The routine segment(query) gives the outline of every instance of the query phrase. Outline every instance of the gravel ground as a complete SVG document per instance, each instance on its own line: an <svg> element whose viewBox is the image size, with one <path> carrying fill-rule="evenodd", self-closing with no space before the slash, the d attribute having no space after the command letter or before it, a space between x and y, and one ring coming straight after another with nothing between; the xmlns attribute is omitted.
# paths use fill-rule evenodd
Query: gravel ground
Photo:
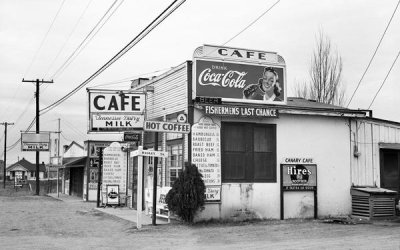
<svg viewBox="0 0 400 250"><path fill-rule="evenodd" d="M190 226L176 222L168 225L146 226L138 231L133 223L94 210L95 203L89 203L73 198L62 201L46 196L35 196L21 192L4 194L0 190L0 249L247 249L400 249L400 220L394 221L382 221L370 223L344 224L333 221L326 223L322 220L290 220L280 221L276 220L268 221L233 223L202 223Z"/></svg>

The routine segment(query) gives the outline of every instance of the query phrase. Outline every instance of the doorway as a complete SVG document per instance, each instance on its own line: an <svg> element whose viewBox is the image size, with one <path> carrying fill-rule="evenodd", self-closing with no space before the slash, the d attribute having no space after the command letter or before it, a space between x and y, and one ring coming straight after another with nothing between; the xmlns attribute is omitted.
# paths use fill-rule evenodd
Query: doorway
<svg viewBox="0 0 400 250"><path fill-rule="evenodd" d="M391 190L396 191L399 193L400 189L400 150L396 149L380 149L380 175L381 187Z"/></svg>
<svg viewBox="0 0 400 250"><path fill-rule="evenodd" d="M81 197L83 197L83 184L84 168L82 167L77 167L73 168L70 168L70 195Z"/></svg>

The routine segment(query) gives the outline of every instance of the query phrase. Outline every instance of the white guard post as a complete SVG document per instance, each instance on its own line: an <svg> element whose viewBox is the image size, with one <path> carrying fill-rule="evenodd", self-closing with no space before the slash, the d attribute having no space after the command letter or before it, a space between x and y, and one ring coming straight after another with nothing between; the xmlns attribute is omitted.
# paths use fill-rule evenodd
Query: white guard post
<svg viewBox="0 0 400 250"><path fill-rule="evenodd" d="M143 146L139 146L137 150L133 151L130 153L130 157L138 157L138 170L137 197L137 227L139 230L142 226L141 220L142 210L142 199L143 201L142 192L142 188L143 182L142 184L143 176L143 157L145 156L150 157L148 156L155 157L160 157L164 158L168 157L168 152L162 151L143 150Z"/></svg>

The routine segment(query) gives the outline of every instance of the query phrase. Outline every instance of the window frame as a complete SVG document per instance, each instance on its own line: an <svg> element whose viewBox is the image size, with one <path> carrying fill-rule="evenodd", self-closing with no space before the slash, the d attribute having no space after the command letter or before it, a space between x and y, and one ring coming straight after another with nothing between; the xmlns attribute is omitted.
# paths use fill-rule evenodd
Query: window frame
<svg viewBox="0 0 400 250"><path fill-rule="evenodd" d="M239 122L230 122L221 122L222 133L221 134L221 177L223 183L276 183L277 181L277 135L276 124L251 123ZM240 153L244 159L244 167L239 170L244 170L244 177L236 178L232 176L228 177L227 154L233 151L226 151L225 143L227 143L225 138L226 134L226 130L228 126L240 126L242 130L245 139L243 146L245 151ZM261 153L255 151L254 141L255 132L255 128L261 128L268 128L267 133L272 134L271 150L263 153L270 153L272 157L272 163L270 163L270 167L265 166L267 172L271 173L268 177L258 178L254 175L256 171L254 162L256 157L256 153Z"/></svg>

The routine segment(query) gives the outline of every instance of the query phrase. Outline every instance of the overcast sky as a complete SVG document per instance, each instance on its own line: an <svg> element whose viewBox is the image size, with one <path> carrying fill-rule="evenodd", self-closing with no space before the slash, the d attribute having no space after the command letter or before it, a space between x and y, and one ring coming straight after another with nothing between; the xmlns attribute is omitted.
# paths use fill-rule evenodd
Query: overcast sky
<svg viewBox="0 0 400 250"><path fill-rule="evenodd" d="M191 60L195 49L204 44L220 45L276 52L285 58L287 69L288 96L293 96L293 88L297 83L309 80L308 70L317 35L321 29L328 37L343 59L343 82L349 99L361 78L398 2L394 0L377 1L369 0L282 0L256 22L234 39L229 41L278 1L276 0L188 0L176 11L131 50L88 85L55 109L40 117L41 131L57 131L57 119L61 118L62 144L68 144L73 140L81 142L89 138L98 139L103 136L87 136L87 100L86 87L129 89L130 83L127 79L156 75L187 60ZM25 130L35 116L34 83L22 83L22 78L54 80L54 84L42 84L41 89L41 109L58 100L85 80L137 35L145 27L172 1L151 0L117 1L112 9L114 13L103 26L65 70L58 70L114 2L113 0L0 0L0 122L15 122L14 126L9 127L7 144L11 145L19 139L21 130ZM399 10L393 18L379 49L349 108L367 109L400 50L400 15ZM371 108L375 117L400 122L400 62L397 62ZM22 153L19 145L7 153L7 163L14 163L20 156L34 161L34 153ZM0 129L0 151L2 156L4 148L3 125ZM41 153L41 161L48 161L48 153ZM109 84L120 80L126 81L116 84Z"/></svg>

